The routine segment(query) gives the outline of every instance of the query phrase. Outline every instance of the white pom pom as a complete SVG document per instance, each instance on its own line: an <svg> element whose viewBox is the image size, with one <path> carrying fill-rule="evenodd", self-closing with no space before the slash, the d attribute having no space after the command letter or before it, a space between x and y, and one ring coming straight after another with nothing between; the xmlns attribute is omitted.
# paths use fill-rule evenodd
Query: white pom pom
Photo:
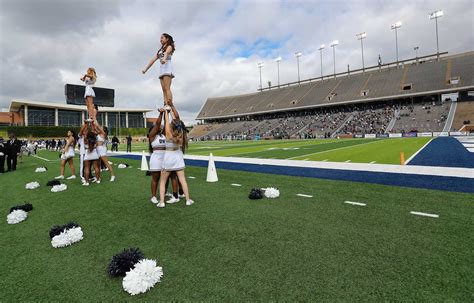
<svg viewBox="0 0 474 303"><path fill-rule="evenodd" d="M158 267L155 260L143 259L135 265L133 269L126 273L122 283L123 289L132 295L136 295L142 293L144 293L153 287L156 283L160 282L163 272L162 267Z"/></svg>
<svg viewBox="0 0 474 303"><path fill-rule="evenodd" d="M37 168L36 168L35 172L38 173L46 172L47 171L45 167L39 167Z"/></svg>
<svg viewBox="0 0 474 303"><path fill-rule="evenodd" d="M107 162L111 165L113 165L113 162L109 161Z"/></svg>
<svg viewBox="0 0 474 303"><path fill-rule="evenodd" d="M280 196L280 191L278 189L271 187L267 188L261 188L266 192L264 193L265 197L270 198L276 198Z"/></svg>
<svg viewBox="0 0 474 303"><path fill-rule="evenodd" d="M7 216L7 220L8 224L16 224L23 221L27 218L27 212L26 212L23 210L18 209L13 211L9 214Z"/></svg>
<svg viewBox="0 0 474 303"><path fill-rule="evenodd" d="M118 168L122 168L120 169L125 168L126 168L128 167L124 164L120 164L119 163Z"/></svg>
<svg viewBox="0 0 474 303"><path fill-rule="evenodd" d="M26 189L35 189L39 187L41 185L37 182L36 181L28 183L25 186Z"/></svg>
<svg viewBox="0 0 474 303"><path fill-rule="evenodd" d="M68 246L83 239L83 233L81 227L73 227L75 228L67 229L60 234L53 237L51 241L52 246L56 248Z"/></svg>
<svg viewBox="0 0 474 303"><path fill-rule="evenodd" d="M61 184L59 185L54 185L51 190L51 192L58 192L63 191L67 189L67 185L65 184Z"/></svg>

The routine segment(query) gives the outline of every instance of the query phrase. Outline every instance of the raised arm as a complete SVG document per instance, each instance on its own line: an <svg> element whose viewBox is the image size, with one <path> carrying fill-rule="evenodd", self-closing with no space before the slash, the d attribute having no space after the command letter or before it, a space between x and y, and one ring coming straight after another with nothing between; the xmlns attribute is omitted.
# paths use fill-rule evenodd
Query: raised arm
<svg viewBox="0 0 474 303"><path fill-rule="evenodd" d="M165 111L165 127L165 135L166 139L171 140L172 140L173 136L171 127L169 119L169 115L168 111Z"/></svg>
<svg viewBox="0 0 474 303"><path fill-rule="evenodd" d="M160 113L159 116L156 121L151 131L150 132L149 136L150 140L156 136L158 132L160 132L161 129L162 119L164 111L163 109L160 109Z"/></svg>
<svg viewBox="0 0 474 303"><path fill-rule="evenodd" d="M86 136L87 132L87 125L88 124L84 123L81 128L79 132L80 135L84 137Z"/></svg>
<svg viewBox="0 0 474 303"><path fill-rule="evenodd" d="M179 114L176 109L174 105L172 103L171 107L171 111L173 119L181 120L180 119Z"/></svg>
<svg viewBox="0 0 474 303"><path fill-rule="evenodd" d="M148 64L144 70L142 70L142 73L145 74L148 70L159 58L158 59L158 54L155 54L153 58L150 60Z"/></svg>

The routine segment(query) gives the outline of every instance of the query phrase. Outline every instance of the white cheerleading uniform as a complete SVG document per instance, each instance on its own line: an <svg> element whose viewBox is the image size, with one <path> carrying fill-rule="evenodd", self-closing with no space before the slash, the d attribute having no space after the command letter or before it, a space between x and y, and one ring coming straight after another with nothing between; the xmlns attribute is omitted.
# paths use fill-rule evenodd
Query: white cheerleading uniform
<svg viewBox="0 0 474 303"><path fill-rule="evenodd" d="M67 150L62 153L61 158L62 160L66 160L70 158L73 158L75 155L74 151L74 147L69 145L68 150Z"/></svg>
<svg viewBox="0 0 474 303"><path fill-rule="evenodd" d="M85 146L85 151L84 160L86 161L90 161L97 160L99 159L99 155L97 151L97 148L95 148L91 151L89 151L88 146Z"/></svg>
<svg viewBox="0 0 474 303"><path fill-rule="evenodd" d="M107 155L107 149L105 143L105 138L103 136L99 135L97 135L97 140L98 142L102 142L103 144L99 146L98 144L97 148L97 152L100 158Z"/></svg>
<svg viewBox="0 0 474 303"><path fill-rule="evenodd" d="M149 171L156 172L160 171L163 169L165 153L166 145L166 139L163 135L157 134L151 144L153 151L150 157L150 160Z"/></svg>
<svg viewBox="0 0 474 303"><path fill-rule="evenodd" d="M173 55L169 54L165 64L161 64L161 60L163 59L165 54L164 51L159 51L157 54L159 58L160 62L160 69L159 76L160 80L163 76L169 76L172 78L174 78L175 77L173 73L172 62L172 56Z"/></svg>
<svg viewBox="0 0 474 303"><path fill-rule="evenodd" d="M95 83L96 82L89 78L86 78L84 82L85 82L86 85L85 90L84 98L88 97L89 96L95 97L95 93L92 87Z"/></svg>
<svg viewBox="0 0 474 303"><path fill-rule="evenodd" d="M182 151L181 148L172 141L166 141L166 149L164 157L164 163L163 167L165 171L176 171L183 170L185 167L184 156Z"/></svg>

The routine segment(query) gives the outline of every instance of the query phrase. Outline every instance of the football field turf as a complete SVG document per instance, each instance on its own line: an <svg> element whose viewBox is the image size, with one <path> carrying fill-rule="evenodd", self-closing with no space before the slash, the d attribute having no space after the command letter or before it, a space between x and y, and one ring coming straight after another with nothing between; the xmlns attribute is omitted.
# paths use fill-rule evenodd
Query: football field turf
<svg viewBox="0 0 474 303"><path fill-rule="evenodd" d="M400 164L400 152L404 153L406 159L407 159L432 139L430 138L422 138L365 139L339 139L311 140L274 140L252 141L212 141L190 142L189 147L188 154L197 155L208 155L211 153L216 156L246 157L251 158L284 159L322 161L341 162L373 163L384 164ZM133 151L137 151L148 150L147 143L133 144ZM119 150L123 151L126 146L121 145Z"/></svg>
<svg viewBox="0 0 474 303"><path fill-rule="evenodd" d="M469 194L277 175L218 170L219 183L205 183L206 169L194 167L186 169L190 191L195 204L188 207L182 202L159 209L149 202L150 177L138 170L139 161L115 158L110 159L114 164L129 163L132 168L116 169L117 180L113 183L108 182L109 173L105 173L104 182L83 188L78 180L64 180L69 187L65 192L52 193L45 183L59 173L57 153L41 151L38 156L43 158L25 157L16 172L0 175L2 193L0 209L5 218L0 225L2 278L0 282L1 301L156 301L271 301L456 301L471 301L474 290L474 273L472 269L474 222L473 194ZM163 280L147 293L132 297L122 290L121 279L108 278L106 270L111 256L128 247L139 247L147 258L157 259L164 272ZM48 233L51 226L78 221L84 232L84 240L65 248L52 249ZM34 204L26 221L9 226L5 221L10 207L26 202ZM249 200L247 196L251 187L278 187L282 195L275 199ZM24 185L37 180L42 186L35 190L25 190ZM439 219L413 215L411 211L438 214ZM33 173L40 164L48 167L47 173ZM344 203L346 201L366 203L362 206ZM305 194L313 197L303 197L296 194Z"/></svg>

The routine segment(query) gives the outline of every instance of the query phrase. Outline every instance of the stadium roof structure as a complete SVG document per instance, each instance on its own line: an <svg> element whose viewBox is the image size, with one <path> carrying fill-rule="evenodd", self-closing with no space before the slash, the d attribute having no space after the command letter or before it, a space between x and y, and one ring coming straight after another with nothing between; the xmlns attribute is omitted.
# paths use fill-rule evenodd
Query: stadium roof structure
<svg viewBox="0 0 474 303"><path fill-rule="evenodd" d="M84 105L73 105L60 103L50 102L33 101L27 100L12 100L10 104L9 111L12 112L17 112L25 105L33 107L50 108L58 109L62 110L83 111L87 111L87 107ZM124 108L108 107L104 107L105 109L101 111L114 112L149 112L155 109L137 108Z"/></svg>
<svg viewBox="0 0 474 303"><path fill-rule="evenodd" d="M198 114L196 120L213 120L280 112L300 110L358 103L363 103L442 94L470 90L474 89L474 50L465 53L437 58L437 54L400 61L401 66L397 67L397 62L393 62L379 66L366 67L364 72L362 69L343 73L329 75L297 82L285 84L278 87L273 87L255 93L224 97L208 98Z"/></svg>

